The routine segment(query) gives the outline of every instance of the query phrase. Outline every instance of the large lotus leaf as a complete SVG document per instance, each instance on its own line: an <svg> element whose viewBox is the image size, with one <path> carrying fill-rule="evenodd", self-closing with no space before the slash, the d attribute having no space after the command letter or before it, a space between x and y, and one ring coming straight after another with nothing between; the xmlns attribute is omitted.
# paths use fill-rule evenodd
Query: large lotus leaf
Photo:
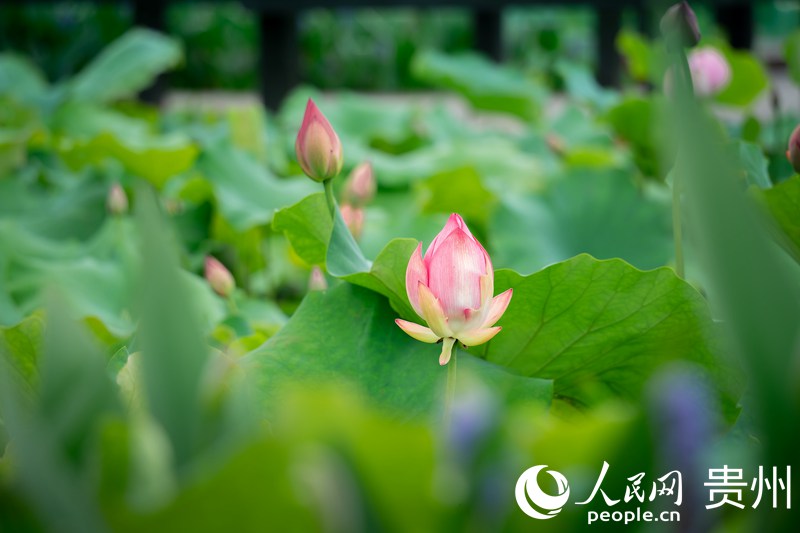
<svg viewBox="0 0 800 533"><path fill-rule="evenodd" d="M711 317L706 302L697 291L667 268L643 272L618 259L599 261L587 255L581 255L525 277L508 270L497 271L495 278L496 293L513 287L514 294L508 309L498 323L503 329L489 344L472 349L490 361L524 375L554 380L555 396L581 406L591 405L607 397L638 398L648 377L665 362L679 360L698 364L711 374L730 414L736 401L733 371L725 368L717 356L717 342Z"/></svg>
<svg viewBox="0 0 800 533"><path fill-rule="evenodd" d="M641 190L634 185L626 173L619 171L601 171L574 170L555 180L541 194L517 195L506 195L490 224L490 245L496 265L527 273L584 252L603 259L619 257L640 268L653 268L667 264L672 258L670 207L660 186Z"/></svg>
<svg viewBox="0 0 800 533"><path fill-rule="evenodd" d="M116 159L131 173L149 181L158 187L162 187L169 178L190 169L198 154L198 148L189 137L181 133L160 134L154 131L148 123L93 104L71 104L61 107L53 117L51 124L55 134L55 147L70 167L76 169L97 165L107 158Z"/></svg>
<svg viewBox="0 0 800 533"><path fill-rule="evenodd" d="M271 410L287 385L320 383L332 379L352 386L372 402L395 411L404 416L427 415L436 407L444 390L444 380L447 369L438 364L439 346L421 343L410 338L393 323L397 315L382 297L368 290L347 284L342 284L327 291L310 293L285 327L261 347L245 357L242 363L244 369L254 380L255 387ZM497 393L503 393L511 400L530 400L547 404L551 394L550 381L521 377L493 364L482 361L465 352L458 352L458 371L473 374L491 383Z"/></svg>
<svg viewBox="0 0 800 533"><path fill-rule="evenodd" d="M412 63L412 72L420 80L435 86L453 90L462 94L478 109L507 112L525 119L532 119L538 117L544 94L543 88L519 72L504 66L496 65L475 54L447 55L430 50L416 55Z"/></svg>
<svg viewBox="0 0 800 533"><path fill-rule="evenodd" d="M270 222L276 209L292 204L321 187L310 180L304 178L288 179L278 178L252 156L225 143L219 143L206 149L197 162L197 170L205 176L213 187L220 212L235 229L242 231Z"/></svg>
<svg viewBox="0 0 800 533"><path fill-rule="evenodd" d="M136 28L128 32L109 45L68 84L69 94L74 100L96 103L106 103L123 98L133 97L152 83L157 75L177 65L183 56L179 42L166 36L150 30Z"/></svg>
<svg viewBox="0 0 800 533"><path fill-rule="evenodd" d="M323 193L316 193L308 196L296 204L280 209L275 212L272 224L273 229L284 233L297 255L310 265L325 265L328 244L333 226L331 222L329 210Z"/></svg>
<svg viewBox="0 0 800 533"><path fill-rule="evenodd" d="M53 168L30 165L21 172L12 175L12 179L0 179L0 240L5 238L17 248L27 247L30 243L27 237L22 235L16 238L7 233L9 225L13 225L23 232L47 237L67 243L73 239L84 240L90 237L97 231L106 215L105 201L108 189L107 185L91 176L70 174ZM43 185L38 178L38 173L43 171L48 177L49 183Z"/></svg>

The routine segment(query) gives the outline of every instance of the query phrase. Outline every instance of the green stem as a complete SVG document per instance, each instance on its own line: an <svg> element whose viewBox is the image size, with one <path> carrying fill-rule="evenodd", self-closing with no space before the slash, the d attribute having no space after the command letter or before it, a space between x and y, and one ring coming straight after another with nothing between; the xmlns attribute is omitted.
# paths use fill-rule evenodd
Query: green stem
<svg viewBox="0 0 800 533"><path fill-rule="evenodd" d="M233 294L231 294L227 299L229 310L232 315L238 315L239 313L238 307L235 302L235 300L233 296Z"/></svg>
<svg viewBox="0 0 800 533"><path fill-rule="evenodd" d="M675 262L676 272L679 277L684 278L685 276L684 261L682 241L681 199L680 182L680 172L676 170L673 174L672 193L672 211L673 233L675 252Z"/></svg>
<svg viewBox="0 0 800 533"><path fill-rule="evenodd" d="M333 190L332 178L327 180L323 181L326 199L329 211L333 220L335 218L336 206Z"/></svg>
<svg viewBox="0 0 800 533"><path fill-rule="evenodd" d="M673 174L672 193L672 211L673 233L675 252L675 269L678 277L685 278L685 269L682 239L681 196L681 170L676 162ZM677 47L672 54L673 73L675 92L674 96L682 108L694 98L693 84L691 76L691 72L685 52L682 48Z"/></svg>
<svg viewBox="0 0 800 533"><path fill-rule="evenodd" d="M456 388L457 366L457 342L453 345L451 358L448 364L445 401L444 422L444 427L446 431L449 428L451 421L453 405L454 404Z"/></svg>

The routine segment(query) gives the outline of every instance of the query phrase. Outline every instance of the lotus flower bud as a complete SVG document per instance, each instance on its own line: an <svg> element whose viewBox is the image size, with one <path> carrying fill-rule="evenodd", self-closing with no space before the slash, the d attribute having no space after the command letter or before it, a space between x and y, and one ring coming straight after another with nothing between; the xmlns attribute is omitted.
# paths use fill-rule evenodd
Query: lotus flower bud
<svg viewBox="0 0 800 533"><path fill-rule="evenodd" d="M209 256L205 260L205 278L213 290L219 295L226 298L230 296L235 288L235 281L231 273L223 264L213 257Z"/></svg>
<svg viewBox="0 0 800 533"><path fill-rule="evenodd" d="M114 183L110 189L107 196L106 205L108 212L114 215L121 215L127 213L129 205L127 196L123 188L119 183Z"/></svg>
<svg viewBox="0 0 800 533"><path fill-rule="evenodd" d="M346 201L355 205L363 205L369 203L373 198L376 192L376 182L372 166L369 162L364 162L357 166L351 173L346 183L344 196Z"/></svg>
<svg viewBox="0 0 800 533"><path fill-rule="evenodd" d="M363 208L352 206L348 204L345 204L340 207L341 214L344 221L354 238L359 239L362 233L364 224L364 212Z"/></svg>
<svg viewBox="0 0 800 533"><path fill-rule="evenodd" d="M462 218L457 214L452 214L442 231L434 238L423 257L421 242L410 258L406 273L406 289L410 303L418 315L427 323L427 327L400 319L396 320L397 325L413 338L428 343L444 342L439 360L440 365L446 365L450 360L453 346L457 340L466 346L480 345L494 337L502 328L493 326L506 311L512 296L512 288L493 298L494 272L490 258L484 248L470 232Z"/></svg>
<svg viewBox="0 0 800 533"><path fill-rule="evenodd" d="M729 64L725 57L720 52L713 48L708 47L692 51L688 58L695 93L702 96L710 96L718 93L722 90L730 83L731 77L731 69Z"/></svg>
<svg viewBox="0 0 800 533"><path fill-rule="evenodd" d="M308 287L309 291L323 291L328 288L328 284L323 272L319 266L313 266L309 280L309 285Z"/></svg>
<svg viewBox="0 0 800 533"><path fill-rule="evenodd" d="M692 47L698 44L701 38L701 34L695 13L687 2L683 1L676 4L669 8L661 20L660 25L660 29L669 46L676 45L682 47Z"/></svg>
<svg viewBox="0 0 800 533"><path fill-rule="evenodd" d="M335 177L341 172L343 161L342 145L336 133L330 124L311 99L309 99L301 127L298 134L295 145L297 158L305 174L315 181L322 182Z"/></svg>

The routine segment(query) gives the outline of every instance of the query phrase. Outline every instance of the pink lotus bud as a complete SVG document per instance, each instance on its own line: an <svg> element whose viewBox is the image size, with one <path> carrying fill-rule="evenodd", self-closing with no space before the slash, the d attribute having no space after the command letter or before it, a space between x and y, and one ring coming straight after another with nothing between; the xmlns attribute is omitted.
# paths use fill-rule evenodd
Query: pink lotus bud
<svg viewBox="0 0 800 533"><path fill-rule="evenodd" d="M372 166L369 162L364 162L357 166L351 173L346 183L344 195L346 201L358 205L363 205L369 203L373 198L376 192L376 182Z"/></svg>
<svg viewBox="0 0 800 533"><path fill-rule="evenodd" d="M354 237L354 238L359 239L362 233L364 224L364 212L363 208L352 206L348 204L345 204L340 207L340 211L343 219L348 228Z"/></svg>
<svg viewBox="0 0 800 533"><path fill-rule="evenodd" d="M713 48L707 47L694 50L689 54L688 60L693 82L695 93L701 96L710 96L718 93L724 89L730 82L731 78L731 69L725 57L720 52Z"/></svg>
<svg viewBox="0 0 800 533"><path fill-rule="evenodd" d="M110 189L107 196L106 205L108 212L114 215L121 215L127 213L129 205L127 196L122 186L118 183L114 183Z"/></svg>
<svg viewBox="0 0 800 533"><path fill-rule="evenodd" d="M786 153L787 157L796 173L800 173L800 126L798 126L791 135L789 141L788 149Z"/></svg>
<svg viewBox="0 0 800 533"><path fill-rule="evenodd" d="M323 272L319 266L314 266L312 269L309 281L309 291L323 291L328 288L328 284Z"/></svg>
<svg viewBox="0 0 800 533"><path fill-rule="evenodd" d="M309 99L301 127L298 134L295 147L298 161L306 175L316 181L322 182L335 177L341 172L343 161L342 145L336 133L330 124L311 99Z"/></svg>
<svg viewBox="0 0 800 533"><path fill-rule="evenodd" d="M226 298L230 296L235 288L235 281L231 273L223 264L213 257L209 256L205 260L205 278L213 290L221 296Z"/></svg>
<svg viewBox="0 0 800 533"><path fill-rule="evenodd" d="M665 38L669 46L693 47L697 45L701 38L701 35L696 15L688 3L684 1L676 4L670 7L662 18L660 24L661 33Z"/></svg>
<svg viewBox="0 0 800 533"><path fill-rule="evenodd" d="M440 365L446 365L450 359L453 346L457 340L466 346L483 344L495 336L502 328L493 326L504 313L512 297L512 288L493 298L494 272L490 258L480 243L473 237L463 219L457 214L452 214L442 231L433 239L423 258L421 242L410 258L406 274L406 290L412 306L419 316L427 323L428 327L400 319L395 322L411 337L426 343L435 343L443 339L443 346L439 361Z"/></svg>

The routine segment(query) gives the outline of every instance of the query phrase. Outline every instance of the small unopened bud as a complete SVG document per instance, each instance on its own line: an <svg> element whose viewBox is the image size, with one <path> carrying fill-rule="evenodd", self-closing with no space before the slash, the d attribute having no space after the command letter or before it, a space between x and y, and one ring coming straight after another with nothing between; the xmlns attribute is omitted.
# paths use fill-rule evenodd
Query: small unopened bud
<svg viewBox="0 0 800 533"><path fill-rule="evenodd" d="M308 287L309 291L323 291L328 288L328 284L323 272L319 266L314 266L312 269L309 281L309 285Z"/></svg>
<svg viewBox="0 0 800 533"><path fill-rule="evenodd" d="M231 273L223 264L213 257L209 256L205 260L205 278L213 290L222 297L226 297L230 296L235 288L235 281Z"/></svg>
<svg viewBox="0 0 800 533"><path fill-rule="evenodd" d="M376 182L372 165L368 162L364 162L354 168L347 180L345 187L344 196L345 201L357 205L364 205L368 203L373 199L376 192Z"/></svg>
<svg viewBox="0 0 800 533"><path fill-rule="evenodd" d="M107 196L106 204L108 212L114 215L121 215L127 213L129 205L127 196L122 186L118 183L114 183L110 189Z"/></svg>
<svg viewBox="0 0 800 533"><path fill-rule="evenodd" d="M340 209L343 220L352 234L357 239L359 239L363 231L364 219L364 212L363 208L353 206L349 204L343 204Z"/></svg>
<svg viewBox="0 0 800 533"><path fill-rule="evenodd" d="M566 154L566 144L563 139L559 136L551 133L546 135L545 140L548 147L553 153L557 155L562 156Z"/></svg>
<svg viewBox="0 0 800 533"><path fill-rule="evenodd" d="M661 20L660 25L660 29L669 46L673 46L686 47L690 48L698 44L701 38L701 34L696 16L688 2L684 1L676 4L669 8Z"/></svg>
<svg viewBox="0 0 800 533"><path fill-rule="evenodd" d="M789 141L787 152L786 151L787 158L791 164L796 173L800 173L800 125L795 128L795 129L791 135Z"/></svg>
<svg viewBox="0 0 800 533"><path fill-rule="evenodd" d="M298 161L305 174L315 181L322 182L335 177L341 172L343 161L342 145L335 131L313 101L309 99L301 127L298 133L295 147Z"/></svg>

